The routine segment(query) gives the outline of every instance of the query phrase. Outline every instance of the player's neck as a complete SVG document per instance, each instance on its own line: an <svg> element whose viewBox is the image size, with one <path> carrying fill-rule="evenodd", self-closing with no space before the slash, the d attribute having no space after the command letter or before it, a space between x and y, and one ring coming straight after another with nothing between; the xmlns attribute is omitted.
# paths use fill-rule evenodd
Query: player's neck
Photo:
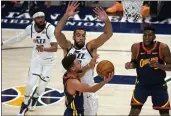
<svg viewBox="0 0 171 116"><path fill-rule="evenodd" d="M84 47L81 47L74 45L74 48L78 50L82 49Z"/></svg>
<svg viewBox="0 0 171 116"><path fill-rule="evenodd" d="M155 45L156 42L152 42L154 43L148 46L144 46L146 45L143 46L148 50L151 50Z"/></svg>
<svg viewBox="0 0 171 116"><path fill-rule="evenodd" d="M78 73L76 72L70 71L69 70L68 75L75 77L79 76L78 75Z"/></svg>

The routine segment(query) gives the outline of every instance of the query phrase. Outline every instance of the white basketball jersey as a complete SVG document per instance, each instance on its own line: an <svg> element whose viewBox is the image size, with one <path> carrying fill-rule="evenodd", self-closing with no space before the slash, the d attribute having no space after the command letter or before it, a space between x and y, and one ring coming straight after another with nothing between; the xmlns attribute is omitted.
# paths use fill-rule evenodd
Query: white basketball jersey
<svg viewBox="0 0 171 116"><path fill-rule="evenodd" d="M76 49L73 45L69 51L68 51L67 55L72 54L76 54L77 58L80 62L82 66L86 66L91 61L92 57L89 51L86 47L85 45L82 49ZM94 75L93 69L88 69L85 74L81 79L81 82L84 83L91 85L94 84L94 77L93 73Z"/></svg>
<svg viewBox="0 0 171 116"><path fill-rule="evenodd" d="M33 40L34 44L32 55L33 59L35 56L35 58L39 58L44 60L47 59L53 58L57 55L56 54L55 52L48 52L42 51L44 52L38 52L36 49L36 45L43 45L44 47L48 47L52 46L49 44L53 41L54 43L54 40L50 40L49 36L48 38L48 34L47 30L49 26L53 26L51 24L47 22L45 27L44 30L43 30L40 32L38 32L35 30L34 23L32 24L31 29L31 39ZM50 30L53 31L55 30Z"/></svg>

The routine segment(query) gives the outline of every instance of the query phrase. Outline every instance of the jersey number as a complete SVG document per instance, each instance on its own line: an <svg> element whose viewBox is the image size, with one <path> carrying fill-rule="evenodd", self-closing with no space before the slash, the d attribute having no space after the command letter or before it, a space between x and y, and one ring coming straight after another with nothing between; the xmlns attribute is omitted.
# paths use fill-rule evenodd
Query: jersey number
<svg viewBox="0 0 171 116"><path fill-rule="evenodd" d="M45 43L45 39L36 39L36 43L40 44L44 44Z"/></svg>

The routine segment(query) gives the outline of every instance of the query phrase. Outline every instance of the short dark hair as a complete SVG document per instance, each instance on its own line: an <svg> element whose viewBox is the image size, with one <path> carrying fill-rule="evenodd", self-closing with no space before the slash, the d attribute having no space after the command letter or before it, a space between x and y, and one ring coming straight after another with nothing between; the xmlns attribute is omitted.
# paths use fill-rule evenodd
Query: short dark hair
<svg viewBox="0 0 171 116"><path fill-rule="evenodd" d="M144 31L149 30L153 31L155 34L155 28L151 25L146 26L144 27Z"/></svg>
<svg viewBox="0 0 171 116"><path fill-rule="evenodd" d="M86 33L86 30L82 27L78 27L80 28L76 28L73 33L75 36L76 31L79 30L84 30Z"/></svg>
<svg viewBox="0 0 171 116"><path fill-rule="evenodd" d="M62 64L64 68L68 71L73 65L74 63L75 58L76 60L76 55L74 54L70 54L72 55L65 56L62 60Z"/></svg>

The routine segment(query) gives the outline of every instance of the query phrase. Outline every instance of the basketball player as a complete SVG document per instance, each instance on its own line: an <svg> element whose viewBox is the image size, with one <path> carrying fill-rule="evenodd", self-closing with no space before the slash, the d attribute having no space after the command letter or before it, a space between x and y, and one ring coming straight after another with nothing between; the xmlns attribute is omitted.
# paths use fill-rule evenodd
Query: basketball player
<svg viewBox="0 0 171 116"><path fill-rule="evenodd" d="M64 52L64 56L71 54L76 54L78 59L83 67L83 73L82 73L78 76L81 76L81 82L85 84L94 85L93 70L91 67L93 66L93 63L91 61L92 57L96 54L97 47L98 48L103 45L106 41L110 39L113 33L112 30L112 26L110 21L105 11L101 8L95 8L94 11L97 16L97 18L104 22L105 23L104 32L103 34L102 34L97 38L90 41L86 44L85 45L86 35L86 31L82 28L78 28L73 32L73 36L74 44L73 44L68 40L66 39L65 35L61 32L65 24L70 16L74 16L77 12L76 9L78 8L79 4L76 2L71 2L73 3L69 3L66 11L64 15L58 23L57 27L56 25L55 35L58 43L61 48L62 48ZM84 107L85 111L84 114L87 115L96 115L98 110L98 101L96 95L93 93L86 92L85 94L84 92Z"/></svg>
<svg viewBox="0 0 171 116"><path fill-rule="evenodd" d="M152 26L148 26L144 28L143 38L143 42L133 44L131 48L132 56L132 58L131 62L126 63L125 66L126 69L133 69L135 68L137 72L137 76L136 85L133 94L131 102L131 110L129 115L138 116L140 113L143 105L146 101L148 96L152 96L153 109L159 110L160 115L169 115L170 104L169 99L167 88L167 85L165 81L166 73L165 71L171 71L171 54L168 46L165 44L158 41L155 41L156 37L155 34L155 30Z"/></svg>
<svg viewBox="0 0 171 116"><path fill-rule="evenodd" d="M95 92L97 91L112 79L113 75L113 72L109 74L107 78L104 77L104 81L101 82L93 86L87 85L89 84L84 84L80 82L79 73L82 72L82 68L80 63L77 59L75 54L71 54L73 55L69 55L63 58L62 63L63 67L68 71L64 74L63 81L64 87L65 101L66 109L64 113L64 116L84 116L83 97L83 92Z"/></svg>
<svg viewBox="0 0 171 116"><path fill-rule="evenodd" d="M29 77L28 82L25 88L25 96L24 101L21 106L20 112L19 113L20 115L24 115L28 110L28 102L31 97L31 107L30 106L29 110L35 110L36 107L35 107L39 96L43 93L48 82L49 82L52 70L53 67L55 63L57 47L57 43L56 39L54 35L55 27L49 23L45 21L45 13L41 11L38 9L36 9L33 15L33 20L34 20L32 24L28 25L22 33L10 39L3 42L3 45L11 44L16 42L20 41L29 36L32 40L34 44L33 50L32 52L32 56L29 74ZM36 83L37 79L39 79L39 83L38 87L32 96L30 96L33 88Z"/></svg>

